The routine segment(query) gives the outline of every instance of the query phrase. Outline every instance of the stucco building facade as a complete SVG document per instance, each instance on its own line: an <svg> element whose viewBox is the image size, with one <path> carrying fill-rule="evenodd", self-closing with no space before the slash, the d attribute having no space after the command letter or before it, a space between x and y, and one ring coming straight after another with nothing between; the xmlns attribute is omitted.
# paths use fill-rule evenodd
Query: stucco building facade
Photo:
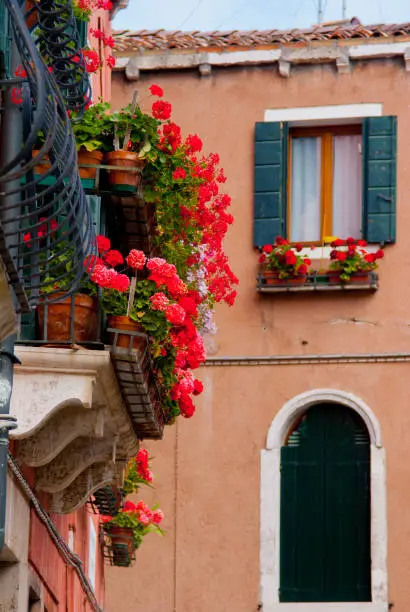
<svg viewBox="0 0 410 612"><path fill-rule="evenodd" d="M407 439L410 426L408 374L410 329L408 272L410 263L406 230L410 222L408 165L410 158L409 70L410 30L408 25L365 27L356 22L299 32L170 33L117 32L118 66L112 77L113 107L120 107L136 88L145 92L153 81L161 86L173 106L173 120L203 137L205 150L218 152L226 172L235 223L225 246L241 285L235 308L217 310L217 335L208 339L208 360L201 373L205 388L195 417L168 430L161 445L151 444L158 486L154 495L167 515L165 538L145 544L134 569L109 569L107 612L130 609L152 612L247 612L259 610L266 612L388 612L390 604L396 612L406 612L410 595L407 567L410 532L408 480L410 451ZM357 238L368 239L370 250L384 247L385 256L380 263L378 289L269 293L257 291L258 246L274 240L273 227L292 240L293 224L288 193L279 193L279 211L259 211L255 194L255 123L287 124L289 140L298 128L337 135L339 129L353 126L357 139L355 155L364 156L366 126L374 118L391 122L374 137L389 137L389 154L376 142L380 174L388 172L390 183L373 186L383 202L372 207L364 190L360 187ZM366 463L362 477L351 490L341 471L325 476L341 484L333 516L362 515L361 522L323 536L317 522L315 492L303 494L303 470L292 475L298 494L291 503L282 473L291 432L304 436L300 423L310 424L308 411L318 406L327 411L324 421L341 409L356 423L368 458L351 460L358 466ZM361 569L347 577L352 549L341 559L329 560L331 570L324 579L320 568L327 553L319 553L320 543L353 541L351 528L363 536ZM320 237L311 234L304 239L305 254L321 265L328 260L330 249L320 246ZM309 563L301 563L303 546L310 546L312 566L321 574L306 578L319 586L307 595L299 580ZM347 489L363 511L347 510L341 501ZM291 158L278 160L274 155L266 163L268 173L279 164L292 164ZM259 245L254 229L261 222L266 231ZM359 583L356 593L342 591L349 580ZM329 510L320 510L323 522L330 525ZM285 522L295 506L300 513ZM363 166L362 184L369 171ZM330 585L336 575L340 586ZM318 535L307 541L309 532Z"/></svg>

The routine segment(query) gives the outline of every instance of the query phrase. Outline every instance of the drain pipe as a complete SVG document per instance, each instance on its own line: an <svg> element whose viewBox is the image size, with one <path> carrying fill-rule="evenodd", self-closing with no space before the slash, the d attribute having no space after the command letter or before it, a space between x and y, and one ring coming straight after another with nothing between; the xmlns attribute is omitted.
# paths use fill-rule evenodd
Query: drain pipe
<svg viewBox="0 0 410 612"><path fill-rule="evenodd" d="M19 362L13 353L14 345L14 336L9 336L0 346L0 553L4 545L5 539L5 524L6 502L7 480L7 466L9 435L9 431L17 427L16 418L10 415L10 404L13 381L13 371L14 363Z"/></svg>
<svg viewBox="0 0 410 612"><path fill-rule="evenodd" d="M9 437L9 431L17 427L16 419L10 415L10 405L13 382L13 365L19 361L14 354L14 346L15 336L11 334L0 346L0 553L4 545L5 534L6 491L7 481L7 461ZM0 134L0 167L2 167L14 158L21 148L22 136L22 112L20 107L12 102L11 87L7 87L3 93L3 112L1 117ZM12 181L8 181L8 191L15 191L10 196L0 195L0 221L7 219L9 215L14 215L6 208L10 208L10 204L17 204L20 198L19 187L19 179L17 178L14 185ZM15 72L20 62L18 51L14 41L11 45L11 75ZM15 224L16 234L19 227L18 220Z"/></svg>

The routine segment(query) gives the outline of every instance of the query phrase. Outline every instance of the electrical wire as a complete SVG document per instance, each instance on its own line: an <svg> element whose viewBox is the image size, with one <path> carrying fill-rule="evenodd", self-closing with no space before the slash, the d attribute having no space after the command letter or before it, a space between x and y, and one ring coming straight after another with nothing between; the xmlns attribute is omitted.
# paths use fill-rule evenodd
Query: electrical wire
<svg viewBox="0 0 410 612"><path fill-rule="evenodd" d="M178 25L177 30L180 30L182 26L184 26L196 12L202 4L203 4L204 0L199 0L195 7L192 10L179 26Z"/></svg>
<svg viewBox="0 0 410 612"><path fill-rule="evenodd" d="M245 0L245 2L239 6L239 8L234 11L229 17L216 26L215 30L217 30L227 23L234 17L241 12L242 12L243 8L249 4L249 0Z"/></svg>

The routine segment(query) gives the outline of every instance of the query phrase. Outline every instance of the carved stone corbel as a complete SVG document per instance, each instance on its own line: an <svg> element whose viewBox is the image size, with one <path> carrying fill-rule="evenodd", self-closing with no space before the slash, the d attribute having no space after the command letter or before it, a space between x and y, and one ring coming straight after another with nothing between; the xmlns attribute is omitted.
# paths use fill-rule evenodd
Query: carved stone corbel
<svg viewBox="0 0 410 612"><path fill-rule="evenodd" d="M115 478L115 467L113 463L107 464L96 464L90 467L79 476L63 491L55 493L51 496L51 500L50 511L57 513L69 513L73 512L84 504L95 491L112 482Z"/></svg>
<svg viewBox="0 0 410 612"><path fill-rule="evenodd" d="M36 467L43 466L51 461L69 444L77 438L86 436L98 438L103 436L104 432L104 415L102 409L86 411L83 408L68 406L60 410L60 412L54 419L48 420L42 428L34 435L20 441L17 446L16 456L19 461L24 463L29 466Z"/></svg>
<svg viewBox="0 0 410 612"><path fill-rule="evenodd" d="M109 439L95 440L86 437L82 438L78 438L69 444L55 459L45 466L38 468L35 474L35 489L50 492L56 492L64 490L75 481L78 476L94 464L103 463L109 464L115 460L114 453L114 438Z"/></svg>

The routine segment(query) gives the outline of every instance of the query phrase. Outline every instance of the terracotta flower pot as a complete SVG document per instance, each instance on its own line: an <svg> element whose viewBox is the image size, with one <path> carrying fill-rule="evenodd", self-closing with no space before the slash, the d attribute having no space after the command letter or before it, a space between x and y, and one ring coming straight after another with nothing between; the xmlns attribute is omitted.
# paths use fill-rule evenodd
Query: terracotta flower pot
<svg viewBox="0 0 410 612"><path fill-rule="evenodd" d="M364 271L360 271L352 274L349 280L344 280L339 277L343 273L340 271L328 271L329 281L332 284L363 284L369 282L369 273Z"/></svg>
<svg viewBox="0 0 410 612"><path fill-rule="evenodd" d="M38 175L42 175L46 173L50 168L50 164L49 157L45 156L41 162L37 165L34 168L34 174ZM32 155L34 159L39 153L39 150L33 150Z"/></svg>
<svg viewBox="0 0 410 612"><path fill-rule="evenodd" d="M281 285L283 286L304 284L306 281L306 275L298 275L282 279L279 276L279 272L276 270L263 269L262 274L265 281L267 285Z"/></svg>
<svg viewBox="0 0 410 612"><path fill-rule="evenodd" d="M115 190L124 191L135 191L141 180L141 176L140 172L130 172L122 170L109 170L108 173L110 186ZM124 168L136 168L141 170L144 166L145 162L138 157L137 153L133 152L120 150L110 152L105 155L105 160L108 165L116 166Z"/></svg>
<svg viewBox="0 0 410 612"><path fill-rule="evenodd" d="M25 12L28 13L31 9L35 9L26 19L26 24L29 29L31 29L36 25L38 18L37 14L37 10L35 6L34 0L26 0L25 5Z"/></svg>
<svg viewBox="0 0 410 612"><path fill-rule="evenodd" d="M143 328L140 323L133 320L126 316L107 316L107 327L113 329L135 332L144 332ZM146 343L145 338L138 336L133 336L126 334L119 334L118 333L116 347L123 348L141 351L145 350ZM110 341L113 345L115 341L115 335L112 331L110 334Z"/></svg>
<svg viewBox="0 0 410 612"><path fill-rule="evenodd" d="M83 342L96 340L97 334L97 325L98 321L96 301L90 296L83 294L77 294L73 296L74 302L74 336L73 340L76 342ZM71 298L66 298L60 302L47 305L47 341L52 342L67 341L71 340L70 335L71 309ZM42 340L44 337L44 325L45 307L41 305L38 309L38 317L40 336Z"/></svg>
<svg viewBox="0 0 410 612"><path fill-rule="evenodd" d="M89 179L96 179L97 168L93 168L81 167L81 164L89 165L101 165L104 155L101 151L88 151L82 147L78 152L77 157L78 157L79 171L80 178Z"/></svg>

